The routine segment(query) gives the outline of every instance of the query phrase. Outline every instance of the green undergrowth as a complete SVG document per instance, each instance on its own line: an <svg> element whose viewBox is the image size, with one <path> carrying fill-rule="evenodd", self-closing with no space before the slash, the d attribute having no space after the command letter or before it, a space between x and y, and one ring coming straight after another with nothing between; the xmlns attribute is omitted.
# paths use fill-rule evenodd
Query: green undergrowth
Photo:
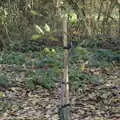
<svg viewBox="0 0 120 120"><path fill-rule="evenodd" d="M5 88L8 87L9 83L9 81L8 77L3 74L0 74L0 86L5 87Z"/></svg>
<svg viewBox="0 0 120 120"><path fill-rule="evenodd" d="M116 37L117 38L114 38L110 36L106 36L102 35L104 36L97 36L94 38L88 38L87 40L87 38L83 40L82 41L80 44L82 47L93 48L101 49L101 48L105 49L109 49L110 51L110 49L115 50L120 50L120 46L119 48L120 44L120 38Z"/></svg>
<svg viewBox="0 0 120 120"><path fill-rule="evenodd" d="M63 49L61 48L44 48L42 51L38 52L30 52L26 53L14 52L13 51L9 52L1 52L0 55L0 64L14 65L12 64L23 66L23 65L27 67L29 66L32 69L30 70L32 71L28 72L27 85L28 87L33 89L37 85L41 85L44 87L49 89L50 88L54 87L56 82L59 82L60 79L62 74L63 62ZM120 63L120 51L113 51L105 49L89 49L80 47L76 47L76 48L70 50L69 57L69 77L71 85L77 88L80 87L84 87L85 84L90 82L91 83L99 83L100 79L101 79L98 74L98 76L91 74L88 72L86 72L86 69L96 68L100 68L111 67L116 64L119 63ZM5 80L2 75L1 77L0 75L0 81L2 81L1 85L3 84L7 84L3 81Z"/></svg>
<svg viewBox="0 0 120 120"><path fill-rule="evenodd" d="M0 64L14 64L21 65L25 63L25 55L21 54L23 53L15 52L2 52L4 53L0 53Z"/></svg>

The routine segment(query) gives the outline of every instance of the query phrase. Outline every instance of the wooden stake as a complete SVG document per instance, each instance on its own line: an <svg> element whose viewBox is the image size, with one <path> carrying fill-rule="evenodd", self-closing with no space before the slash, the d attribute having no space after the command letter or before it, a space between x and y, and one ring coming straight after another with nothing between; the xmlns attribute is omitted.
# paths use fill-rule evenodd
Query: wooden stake
<svg viewBox="0 0 120 120"><path fill-rule="evenodd" d="M63 79L61 85L61 102L60 115L61 113L60 118L60 120L70 120L70 108L69 93L69 86L68 71L68 53L69 53L68 49L64 49L64 66L63 75ZM68 48L67 47L68 44L67 39L67 15L64 15L63 20L63 43L64 47Z"/></svg>
<svg viewBox="0 0 120 120"><path fill-rule="evenodd" d="M64 73L63 78L64 81L63 82L65 86L65 102L64 100L65 104L69 104L69 86L68 82L69 84L68 75L68 51L69 53L68 49L64 49L64 71L63 75ZM67 39L67 16L64 16L63 21L63 43L64 47L67 47L68 44Z"/></svg>

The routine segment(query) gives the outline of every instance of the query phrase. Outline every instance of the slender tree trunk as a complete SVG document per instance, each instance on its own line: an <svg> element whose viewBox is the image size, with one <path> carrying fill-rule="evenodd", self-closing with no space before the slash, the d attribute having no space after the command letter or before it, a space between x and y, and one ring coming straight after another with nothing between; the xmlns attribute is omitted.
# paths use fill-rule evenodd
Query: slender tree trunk
<svg viewBox="0 0 120 120"><path fill-rule="evenodd" d="M98 13L97 21L99 21L101 16L102 9L103 7L104 1L102 0L100 4L100 7Z"/></svg>
<svg viewBox="0 0 120 120"><path fill-rule="evenodd" d="M108 5L108 7L106 9L102 24L103 28L102 31L105 31L105 33L109 33L109 24L108 24L108 21L114 8L117 5L116 3L118 2L116 0L113 0L113 1L111 0L110 2L111 2L110 5ZM106 26L107 26L107 27ZM103 33L104 33L104 32Z"/></svg>

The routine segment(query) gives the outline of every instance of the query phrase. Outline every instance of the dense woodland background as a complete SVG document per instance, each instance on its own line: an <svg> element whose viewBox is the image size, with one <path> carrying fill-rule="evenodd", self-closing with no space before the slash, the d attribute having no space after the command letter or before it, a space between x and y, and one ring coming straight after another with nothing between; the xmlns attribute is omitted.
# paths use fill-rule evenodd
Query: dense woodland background
<svg viewBox="0 0 120 120"><path fill-rule="evenodd" d="M108 47L112 46L120 48L119 47L118 43L119 45L120 21L120 5L119 0L64 0L63 1L59 0L15 0L2 1L2 0L0 2L0 43L1 49L4 48L8 48L13 45L17 43L21 46L22 45L18 42L29 42L30 39L31 41L31 37L35 32L34 25L36 24L43 28L45 24L48 24L51 29L56 34L52 34L50 35L51 39L54 36L61 39L62 35L61 34L62 29L60 15L60 8L69 15L69 18L73 20L73 22L69 21L68 29L68 33L69 39L80 41L81 44L86 41L91 43L91 42L97 44L101 45L103 47ZM74 20L76 16L77 14L77 21ZM49 39L45 35L44 38ZM104 41L104 44L100 43Z"/></svg>
<svg viewBox="0 0 120 120"><path fill-rule="evenodd" d="M71 120L120 120L120 0L0 0L0 120L59 120L60 116L59 108L61 105L60 100L63 93L61 87L63 77L64 59L63 38L63 33L66 34L68 38L69 56L69 79L70 93L69 97L70 101ZM67 23L68 27L67 33L63 32L63 15L67 15L68 19Z"/></svg>

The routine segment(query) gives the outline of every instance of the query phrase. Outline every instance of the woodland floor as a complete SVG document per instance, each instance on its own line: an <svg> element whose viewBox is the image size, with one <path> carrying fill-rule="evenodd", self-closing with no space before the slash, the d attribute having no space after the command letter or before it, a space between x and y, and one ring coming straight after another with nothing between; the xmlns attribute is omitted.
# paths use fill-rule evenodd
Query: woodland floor
<svg viewBox="0 0 120 120"><path fill-rule="evenodd" d="M14 80L19 83L19 85L14 87L10 87L9 89L3 88L1 88L1 90L5 95L6 96L0 98L0 120L58 120L58 106L60 102L59 99L60 88L58 84L55 88L48 90L40 86L37 86L35 90L30 90L26 88L24 84L27 79L26 75L25 74L26 71L18 69L14 66L15 67L8 65L0 65L0 72L4 72L8 77L9 75L9 79ZM90 84L86 83L84 88L80 88L76 90L72 89L71 90L70 98L71 102L71 112L72 120L120 120L120 68L117 64L117 66L111 69L91 69L91 71L93 71L100 74L100 75L104 77L104 79L101 83L95 84Z"/></svg>

